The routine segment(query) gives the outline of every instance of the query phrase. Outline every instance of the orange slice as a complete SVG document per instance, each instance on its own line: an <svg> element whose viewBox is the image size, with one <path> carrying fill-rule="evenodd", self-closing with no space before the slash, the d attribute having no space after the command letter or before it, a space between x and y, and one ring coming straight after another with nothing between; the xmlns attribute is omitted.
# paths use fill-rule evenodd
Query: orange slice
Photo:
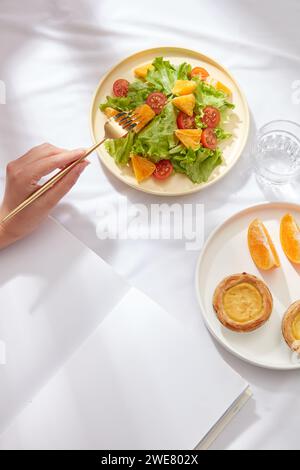
<svg viewBox="0 0 300 470"><path fill-rule="evenodd" d="M156 116L154 112L150 106L146 104L145 104L136 108L135 113L133 113L140 117L140 123L134 128L134 132L138 133L139 132Z"/></svg>
<svg viewBox="0 0 300 470"><path fill-rule="evenodd" d="M300 264L300 229L294 217L290 214L286 214L281 221L280 235L282 247L286 255L290 261L296 264Z"/></svg>
<svg viewBox="0 0 300 470"><path fill-rule="evenodd" d="M228 87L223 83L215 79L211 79L207 82L214 87L219 91L221 91L230 97L232 96L232 92L230 88Z"/></svg>
<svg viewBox="0 0 300 470"><path fill-rule="evenodd" d="M154 67L151 63L146 65L145 65L135 69L134 72L134 73L137 78L146 79L149 70L150 70L154 69Z"/></svg>
<svg viewBox="0 0 300 470"><path fill-rule="evenodd" d="M258 218L250 224L248 232L248 244L251 255L254 262L258 268L264 270L268 270L280 267L280 261L276 250L272 240L266 228L262 222Z"/></svg>
<svg viewBox="0 0 300 470"><path fill-rule="evenodd" d="M115 116L120 113L116 110L110 107L107 107L104 112L107 117L110 118Z"/></svg>
<svg viewBox="0 0 300 470"><path fill-rule="evenodd" d="M188 116L192 117L194 113L194 109L196 104L196 100L194 95L192 94L188 94L190 95L181 96L173 99L172 101L175 106L181 111L182 111L188 115Z"/></svg>
<svg viewBox="0 0 300 470"><path fill-rule="evenodd" d="M223 92L227 95L230 96L232 95L232 92L226 85L219 81L218 80L215 86L218 91L222 91Z"/></svg>
<svg viewBox="0 0 300 470"><path fill-rule="evenodd" d="M197 86L196 82L192 80L177 80L173 89L172 88L172 93L177 96L180 96L192 94L195 90Z"/></svg>
<svg viewBox="0 0 300 470"><path fill-rule="evenodd" d="M201 129L187 129L183 130L179 130L175 131L175 135L186 148L190 148L194 150L198 148L199 148L201 139L202 131Z"/></svg>
<svg viewBox="0 0 300 470"><path fill-rule="evenodd" d="M147 179L153 174L156 169L156 165L152 162L145 158L135 155L134 154L131 158L132 163L134 172L136 178L139 183Z"/></svg>

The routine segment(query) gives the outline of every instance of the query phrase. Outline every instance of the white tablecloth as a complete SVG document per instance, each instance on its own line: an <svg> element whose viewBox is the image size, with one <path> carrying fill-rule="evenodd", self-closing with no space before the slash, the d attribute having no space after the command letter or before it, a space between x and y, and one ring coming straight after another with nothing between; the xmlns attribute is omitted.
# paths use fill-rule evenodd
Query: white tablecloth
<svg viewBox="0 0 300 470"><path fill-rule="evenodd" d="M6 163L42 141L49 141L63 147L90 146L89 111L92 94L101 76L120 59L138 50L161 45L175 45L198 50L217 59L232 71L246 93L252 114L252 130L277 117L299 121L300 105L293 97L293 85L299 79L300 39L299 35L300 5L298 0L287 0L283 2L248 0L186 0L182 2L169 0L145 2L137 0L29 0L22 2L15 0L0 0L0 80L6 84L6 105L0 104L1 175L2 181ZM55 216L71 231L130 281L171 312L191 324L202 322L194 291L194 272L198 253L185 251L183 241L99 241L96 236L96 208L105 203L116 204L120 197L127 197L131 203L156 203L162 200L132 190L108 175L99 165L96 157L92 157L92 163L76 187L54 212ZM242 362L220 349L220 353L251 385L255 397L214 444L214 449L299 449L300 378L298 372L284 373L261 370ZM264 200L277 199L299 200L295 186L283 191L275 191L258 186L252 172L251 159L246 151L237 166L221 183L178 202L205 203L206 235L228 216L247 206ZM202 335L208 335L203 324Z"/></svg>

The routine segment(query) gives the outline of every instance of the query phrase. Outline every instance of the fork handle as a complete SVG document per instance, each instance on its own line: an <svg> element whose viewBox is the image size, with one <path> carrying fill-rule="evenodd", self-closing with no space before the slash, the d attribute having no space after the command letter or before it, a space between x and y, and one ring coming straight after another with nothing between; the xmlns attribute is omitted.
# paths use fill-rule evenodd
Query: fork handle
<svg viewBox="0 0 300 470"><path fill-rule="evenodd" d="M99 147L103 144L106 139L103 139L102 141L96 144L87 151L84 156L81 157L67 166L67 167L60 171L45 183L37 190L26 199L18 206L5 217L2 219L1 224L10 220L23 210L30 205L50 189L65 176L76 166L84 160L91 154Z"/></svg>

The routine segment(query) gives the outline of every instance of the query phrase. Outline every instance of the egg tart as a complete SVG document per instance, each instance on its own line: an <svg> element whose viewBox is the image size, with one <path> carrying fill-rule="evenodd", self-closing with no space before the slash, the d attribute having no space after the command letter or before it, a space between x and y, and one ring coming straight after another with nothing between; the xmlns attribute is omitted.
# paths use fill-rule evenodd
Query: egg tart
<svg viewBox="0 0 300 470"><path fill-rule="evenodd" d="M282 324L282 332L285 340L287 344L291 350L300 354L300 301L298 301L293 304L289 308L284 316Z"/></svg>
<svg viewBox="0 0 300 470"><path fill-rule="evenodd" d="M273 307L273 300L272 295L265 283L254 276L245 273L229 276L219 284L215 291L213 299L213 306L219 320L225 327L233 331L243 333L254 331L259 328L268 321L272 313Z"/></svg>

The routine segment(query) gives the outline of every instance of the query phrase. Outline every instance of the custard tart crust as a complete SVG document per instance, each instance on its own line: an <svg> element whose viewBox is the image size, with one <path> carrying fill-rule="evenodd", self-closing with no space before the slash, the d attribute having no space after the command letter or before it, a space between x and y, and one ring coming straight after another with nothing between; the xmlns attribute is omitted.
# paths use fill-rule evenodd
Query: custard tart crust
<svg viewBox="0 0 300 470"><path fill-rule="evenodd" d="M283 336L287 344L291 350L300 354L300 300L291 305L285 314L282 323L282 330Z"/></svg>
<svg viewBox="0 0 300 470"><path fill-rule="evenodd" d="M273 307L273 298L271 293L265 283L254 276L246 273L242 273L228 277L219 284L215 291L213 299L213 306L219 320L225 327L233 331L243 333L254 331L259 328L268 321L272 313Z"/></svg>

